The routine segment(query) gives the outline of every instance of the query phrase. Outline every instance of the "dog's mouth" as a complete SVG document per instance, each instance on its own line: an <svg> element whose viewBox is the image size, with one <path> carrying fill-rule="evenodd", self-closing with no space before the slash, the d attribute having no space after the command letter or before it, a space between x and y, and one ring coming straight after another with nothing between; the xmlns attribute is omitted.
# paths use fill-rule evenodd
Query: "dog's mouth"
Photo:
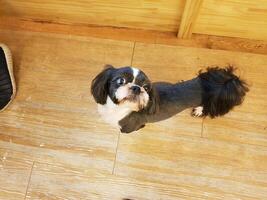
<svg viewBox="0 0 267 200"><path fill-rule="evenodd" d="M146 106L147 102L145 102L144 98L140 97L140 95L130 94L132 95L129 95L121 100L120 103L121 104L128 102L131 103L136 104L136 105L138 109L138 110L142 110Z"/></svg>

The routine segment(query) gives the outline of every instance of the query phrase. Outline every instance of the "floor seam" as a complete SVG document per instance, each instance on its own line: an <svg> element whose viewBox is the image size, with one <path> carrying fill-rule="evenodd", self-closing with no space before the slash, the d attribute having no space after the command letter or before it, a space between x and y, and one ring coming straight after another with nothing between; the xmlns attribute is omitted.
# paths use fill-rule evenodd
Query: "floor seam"
<svg viewBox="0 0 267 200"><path fill-rule="evenodd" d="M203 134L204 128L204 118L202 118L201 129L201 138L204 138Z"/></svg>
<svg viewBox="0 0 267 200"><path fill-rule="evenodd" d="M133 64L133 62L135 50L136 42L134 42L132 54L131 61L131 67Z"/></svg>
<svg viewBox="0 0 267 200"><path fill-rule="evenodd" d="M29 177L27 186L25 194L24 200L26 200L27 195L30 183L33 169L35 162L34 160L31 167L31 168Z"/></svg>
<svg viewBox="0 0 267 200"><path fill-rule="evenodd" d="M116 165L117 157L118 150L120 138L120 134L119 132L118 136L116 149L115 154L114 162L113 166L112 175L114 175Z"/></svg>
<svg viewBox="0 0 267 200"><path fill-rule="evenodd" d="M120 139L120 134L119 132L117 140L117 144L115 154L114 162L112 171L112 175L114 175L116 165L117 159L118 148ZM130 64L132 67L134 56L136 43L134 40L132 53L131 60L131 64Z"/></svg>

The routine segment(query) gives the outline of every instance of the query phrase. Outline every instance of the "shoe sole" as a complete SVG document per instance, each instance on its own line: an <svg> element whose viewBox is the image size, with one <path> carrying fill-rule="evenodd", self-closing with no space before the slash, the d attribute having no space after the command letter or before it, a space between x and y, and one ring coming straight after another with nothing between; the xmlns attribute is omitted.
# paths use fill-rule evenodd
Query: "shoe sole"
<svg viewBox="0 0 267 200"><path fill-rule="evenodd" d="M12 102L16 94L16 86L13 72L13 68L12 55L8 47L4 44L0 43L0 47L2 48L4 52L7 65L9 74L11 80L13 92L9 102L5 107L0 110L0 112L4 111Z"/></svg>

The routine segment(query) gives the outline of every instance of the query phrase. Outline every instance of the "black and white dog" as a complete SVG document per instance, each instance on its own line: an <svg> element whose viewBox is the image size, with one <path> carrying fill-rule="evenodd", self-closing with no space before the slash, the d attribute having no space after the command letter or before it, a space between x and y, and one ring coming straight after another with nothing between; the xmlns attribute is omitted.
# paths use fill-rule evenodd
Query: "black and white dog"
<svg viewBox="0 0 267 200"><path fill-rule="evenodd" d="M212 118L223 115L230 111L235 106L241 104L248 89L247 84L233 73L233 67L220 68L216 67L212 68L208 68L204 73L200 71L197 77L191 80L180 82L174 84L165 82L159 82L151 83L147 76L141 70L131 67L115 68L108 64L103 71L94 78L91 85L91 92L95 100L98 104L98 110L105 121L120 128L121 132L126 133L132 132L144 127L146 123L151 123L166 119L190 107L193 107L192 115L199 117L209 116Z"/></svg>

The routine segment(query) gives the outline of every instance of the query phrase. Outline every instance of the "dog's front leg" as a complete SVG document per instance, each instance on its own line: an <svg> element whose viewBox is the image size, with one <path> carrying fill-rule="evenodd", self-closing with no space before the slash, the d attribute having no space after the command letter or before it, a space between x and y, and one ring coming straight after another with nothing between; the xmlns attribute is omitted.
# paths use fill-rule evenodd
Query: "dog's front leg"
<svg viewBox="0 0 267 200"><path fill-rule="evenodd" d="M134 131L136 131L144 127L145 127L144 120L141 120L141 118L142 118L138 112L133 112L121 120L119 121L120 129L122 133L130 133Z"/></svg>

